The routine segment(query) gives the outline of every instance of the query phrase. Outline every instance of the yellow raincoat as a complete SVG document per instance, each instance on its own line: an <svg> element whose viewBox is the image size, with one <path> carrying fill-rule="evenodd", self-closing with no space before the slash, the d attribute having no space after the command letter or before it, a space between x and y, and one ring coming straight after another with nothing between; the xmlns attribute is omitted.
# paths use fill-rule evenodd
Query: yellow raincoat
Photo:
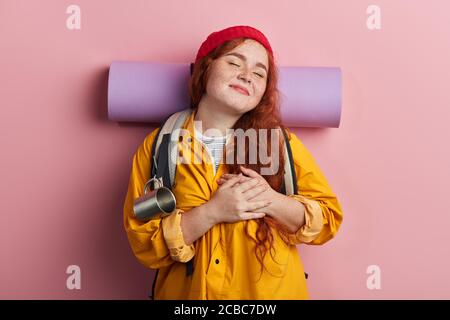
<svg viewBox="0 0 450 320"><path fill-rule="evenodd" d="M216 173L213 164L203 144L198 142L202 149L200 156L204 161L188 164L178 162L174 185L172 190L177 200L177 208L175 212L166 217L143 222L136 220L133 215L133 201L143 194L143 187L150 177L150 158L152 144L157 132L156 128L145 139L134 154L128 189L124 205L124 224L131 247L138 260L146 267L159 270L155 288L155 299L308 299L307 286L302 263L296 245L302 243L318 245L323 244L335 236L343 219L343 215L339 202L310 153L294 133L289 133L290 144L293 154L299 194L291 196L305 205L305 224L295 233L286 236L273 229L275 262L268 250L264 260L265 269L261 275L261 266L255 255L255 242L246 235L244 228L247 222L250 235L255 239L257 224L255 220L216 224L189 247L185 244L180 225L181 214L208 201L219 187L216 182L219 177L226 172L224 164L220 163ZM194 143L195 136L194 123L195 111L186 121L183 127L189 131L187 144ZM186 277L186 263L194 257L194 274ZM184 152L195 153L194 147L189 148L185 141L179 143L180 155Z"/></svg>

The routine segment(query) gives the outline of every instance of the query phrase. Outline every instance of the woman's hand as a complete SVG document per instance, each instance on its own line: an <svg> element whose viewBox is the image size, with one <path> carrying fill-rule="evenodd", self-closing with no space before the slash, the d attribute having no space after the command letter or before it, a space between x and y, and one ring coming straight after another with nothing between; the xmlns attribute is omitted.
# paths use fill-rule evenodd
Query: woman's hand
<svg viewBox="0 0 450 320"><path fill-rule="evenodd" d="M215 219L216 223L224 222L231 223L237 222L243 220L255 219L264 217L265 213L260 210L271 204L271 199L263 199L255 200L260 194L266 191L268 184L261 183L261 180L257 178L249 178L245 181L239 182L243 176L241 174L231 177L223 182L218 190L214 194L207 204L210 208L211 212L215 215Z"/></svg>
<svg viewBox="0 0 450 320"><path fill-rule="evenodd" d="M253 179L258 179L262 185L266 184L266 191L259 193L255 198L254 196L253 201L259 201L268 199L272 200L271 204L258 210L275 219L287 228L289 232L294 233L298 231L300 227L305 224L305 206L300 202L295 200L272 189L265 179L256 172L250 169L247 169L241 166L241 170L246 176L231 174L223 174L217 183L222 185L233 179L238 180L237 184L244 183Z"/></svg>
<svg viewBox="0 0 450 320"><path fill-rule="evenodd" d="M266 185L265 191L261 193L253 199L253 201L268 200L273 200L280 196L275 190L273 190L266 180L260 175L256 171L240 166L241 170L246 176L242 175L232 174L225 174L220 177L217 182L219 185L223 185L227 181L235 177L240 176L238 183L242 183L249 180L254 179L258 179L260 185ZM268 213L264 209L262 212Z"/></svg>

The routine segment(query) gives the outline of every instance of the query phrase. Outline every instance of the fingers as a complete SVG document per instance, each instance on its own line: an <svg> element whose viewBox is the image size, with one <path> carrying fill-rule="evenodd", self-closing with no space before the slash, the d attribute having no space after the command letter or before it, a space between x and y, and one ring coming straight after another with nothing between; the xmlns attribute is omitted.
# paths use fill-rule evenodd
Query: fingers
<svg viewBox="0 0 450 320"><path fill-rule="evenodd" d="M247 212L243 214L242 213L241 218L243 220L247 220L263 218L266 214L261 212Z"/></svg>
<svg viewBox="0 0 450 320"><path fill-rule="evenodd" d="M272 203L272 201L268 200L261 200L259 201L251 202L247 202L246 207L246 212L256 212L260 209L266 207Z"/></svg>
<svg viewBox="0 0 450 320"><path fill-rule="evenodd" d="M251 169L243 167L244 166L240 166L240 168L242 172L243 173L248 176L252 178L262 177L257 173L257 172Z"/></svg>
<svg viewBox="0 0 450 320"><path fill-rule="evenodd" d="M223 174L217 181L217 183L220 185L227 181L229 179L235 176L238 176L235 174ZM247 177L242 175L239 181L239 183L243 183L242 182L252 179L249 177Z"/></svg>
<svg viewBox="0 0 450 320"><path fill-rule="evenodd" d="M223 186L221 187L225 187L225 188L234 186L235 184L239 182L240 178L242 175L243 174L238 174L240 175L237 175L229 179L221 185Z"/></svg>
<svg viewBox="0 0 450 320"><path fill-rule="evenodd" d="M251 189L250 189L243 193L245 200L250 200L254 198L260 194L267 190L268 186L267 184L258 184L258 185Z"/></svg>
<svg viewBox="0 0 450 320"><path fill-rule="evenodd" d="M253 178L247 177L242 175L240 181L239 182L241 183L252 179Z"/></svg>
<svg viewBox="0 0 450 320"><path fill-rule="evenodd" d="M238 175L239 174L223 174L220 178L220 179L224 179L226 180ZM241 180L248 180L252 178L242 175L242 174L241 172Z"/></svg>
<svg viewBox="0 0 450 320"><path fill-rule="evenodd" d="M244 192L255 187L259 183L259 179L257 178L253 178L243 182L238 185L234 187L238 192Z"/></svg>
<svg viewBox="0 0 450 320"><path fill-rule="evenodd" d="M241 172L246 175L242 177L245 178L258 178L256 177L263 178L257 172L251 169L240 166ZM228 179L235 176L237 175L235 174L226 173L221 176L221 179Z"/></svg>
<svg viewBox="0 0 450 320"><path fill-rule="evenodd" d="M237 174L224 174L217 180L217 184L221 185L221 184L225 183L225 182L233 177L237 176Z"/></svg>
<svg viewBox="0 0 450 320"><path fill-rule="evenodd" d="M225 173L227 174L223 174L221 177L221 178L228 179L237 175L238 174L231 174Z"/></svg>

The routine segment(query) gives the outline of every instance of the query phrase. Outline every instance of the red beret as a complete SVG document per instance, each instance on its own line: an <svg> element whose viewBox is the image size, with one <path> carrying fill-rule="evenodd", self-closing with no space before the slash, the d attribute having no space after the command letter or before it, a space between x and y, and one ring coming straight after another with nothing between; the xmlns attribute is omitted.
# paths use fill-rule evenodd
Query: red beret
<svg viewBox="0 0 450 320"><path fill-rule="evenodd" d="M199 48L195 61L196 62L208 54L224 42L230 40L243 37L246 38L250 38L259 42L266 48L269 54L273 57L273 52L269 42L265 35L260 31L254 28L249 26L240 25L238 26L234 26L218 31L211 33Z"/></svg>

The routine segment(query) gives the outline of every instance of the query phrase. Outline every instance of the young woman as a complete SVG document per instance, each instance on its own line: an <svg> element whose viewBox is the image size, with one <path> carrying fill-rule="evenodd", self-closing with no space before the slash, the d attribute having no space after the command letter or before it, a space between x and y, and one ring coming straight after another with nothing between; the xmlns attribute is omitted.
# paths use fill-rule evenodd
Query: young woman
<svg viewBox="0 0 450 320"><path fill-rule="evenodd" d="M196 156L203 160L192 163L178 162L173 191L177 200L177 208L171 215L142 223L133 217L133 201L143 194L143 187L150 178L150 153L157 129L149 134L134 154L127 195L124 206L124 224L131 247L138 260L146 267L158 270L153 299L309 299L304 269L296 245L301 243L321 245L335 236L343 219L343 215L339 202L313 158L295 134L287 129L297 180L298 194L286 195L282 193L284 167L283 138L267 139L266 152L277 165L272 174L262 174L262 169L268 165L260 160L261 150L251 146L261 146L262 139L250 140L244 149L238 149L235 138L230 139L230 129L254 130L258 131L283 128L280 118L277 84L277 71L272 49L266 37L258 30L249 26L234 26L210 34L198 51L189 85L192 113L183 126L189 136L179 144L180 156ZM225 154L230 150L234 151L234 160L243 155L246 163L241 164L236 161L225 161ZM193 273L186 273L186 262L193 263ZM258 150L256 161L250 161L252 150Z"/></svg>

